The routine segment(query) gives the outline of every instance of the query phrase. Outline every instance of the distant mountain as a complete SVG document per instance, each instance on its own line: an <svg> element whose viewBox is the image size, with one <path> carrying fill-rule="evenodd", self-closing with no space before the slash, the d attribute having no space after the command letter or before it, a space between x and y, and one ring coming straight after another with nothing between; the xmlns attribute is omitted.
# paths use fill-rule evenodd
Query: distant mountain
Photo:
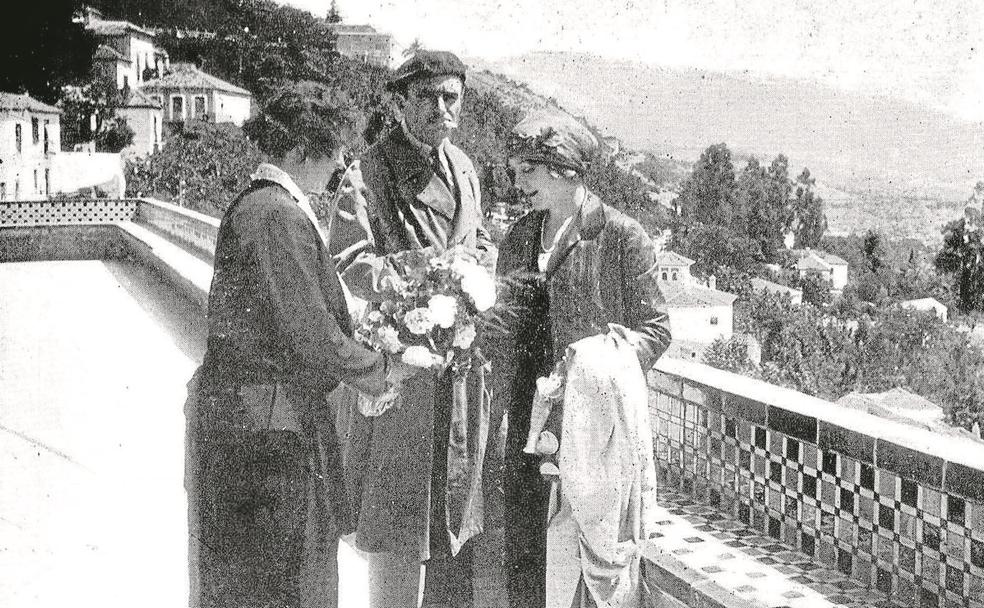
<svg viewBox="0 0 984 608"><path fill-rule="evenodd" d="M726 142L737 154L769 159L781 152L789 156L792 168L806 166L828 187L839 191L830 205L863 206L879 200L875 217L867 217L868 227L897 227L908 211L903 204L894 209L884 199L921 200L919 219L940 219L930 223L931 232L957 214L978 179L984 179L984 123L970 123L905 101L846 92L807 81L675 69L572 53L537 53L493 61L472 60L472 65L500 73L520 82L617 137L629 147L692 162L711 143ZM832 217L835 231L841 222ZM843 229L856 227L845 221Z"/></svg>

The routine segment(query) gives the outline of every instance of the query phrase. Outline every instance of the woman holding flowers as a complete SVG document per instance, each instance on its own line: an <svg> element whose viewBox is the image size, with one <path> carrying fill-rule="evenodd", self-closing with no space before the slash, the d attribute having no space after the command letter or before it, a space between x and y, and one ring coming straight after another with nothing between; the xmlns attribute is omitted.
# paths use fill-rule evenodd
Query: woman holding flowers
<svg viewBox="0 0 984 608"><path fill-rule="evenodd" d="M514 127L509 165L517 188L531 201L533 209L513 225L501 244L497 270L509 286L508 302L530 309L514 332L512 354L496 361L496 398L504 398L508 419L505 472L506 528L506 564L510 606L527 608L545 606L545 566L548 487L539 473L539 458L523 453L530 424L530 412L538 376L547 376L570 344L591 335L610 332L610 323L634 347L642 370L647 372L671 342L668 321L653 271L655 260L653 243L639 223L600 201L585 185L583 177L598 149L597 140L588 129L567 116L537 110Z"/></svg>

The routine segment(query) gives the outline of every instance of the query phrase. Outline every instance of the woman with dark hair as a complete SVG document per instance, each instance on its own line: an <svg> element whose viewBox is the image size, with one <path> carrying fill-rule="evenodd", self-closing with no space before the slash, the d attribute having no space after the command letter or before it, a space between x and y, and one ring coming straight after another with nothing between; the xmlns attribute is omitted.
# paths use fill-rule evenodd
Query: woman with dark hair
<svg viewBox="0 0 984 608"><path fill-rule="evenodd" d="M540 474L539 457L524 453L537 377L549 374L569 346L585 337L615 332L635 350L642 372L648 371L670 343L670 333L661 295L651 272L655 263L653 243L639 223L604 203L585 186L584 175L598 150L598 141L587 128L565 115L536 111L513 129L509 165L516 186L531 202L533 209L513 225L500 246L497 271L509 288L507 298L530 313L521 315L506 355L495 362L498 397L504 399L508 420L504 479L506 507L506 566L511 607L544 607L546 600L546 538L549 486Z"/></svg>

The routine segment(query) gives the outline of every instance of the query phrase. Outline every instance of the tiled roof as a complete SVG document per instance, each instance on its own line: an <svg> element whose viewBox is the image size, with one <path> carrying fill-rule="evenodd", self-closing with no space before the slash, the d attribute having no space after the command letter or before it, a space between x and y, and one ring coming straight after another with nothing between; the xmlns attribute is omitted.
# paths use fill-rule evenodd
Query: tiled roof
<svg viewBox="0 0 984 608"><path fill-rule="evenodd" d="M125 101L124 106L132 108L150 108L159 109L162 107L160 103L156 102L147 95L138 89L131 89L129 95Z"/></svg>
<svg viewBox="0 0 984 608"><path fill-rule="evenodd" d="M802 291L780 284L756 277L751 279L752 287L757 290L788 294L791 296L802 296Z"/></svg>
<svg viewBox="0 0 984 608"><path fill-rule="evenodd" d="M249 91L201 71L195 65L183 63L172 63L170 72L159 78L146 81L141 88L147 90L190 89L190 88L211 89L247 96L252 95Z"/></svg>
<svg viewBox="0 0 984 608"><path fill-rule="evenodd" d="M808 249L795 249L792 253L798 257L797 267L803 269L810 268L815 269L830 270L830 266L849 266L848 262L838 256L822 250Z"/></svg>
<svg viewBox="0 0 984 608"><path fill-rule="evenodd" d="M665 251L658 252L655 257L657 265L670 265L689 266L695 263L695 261L672 251L664 250Z"/></svg>
<svg viewBox="0 0 984 608"><path fill-rule="evenodd" d="M659 287L665 299L667 305L671 306L682 307L731 306L738 296L699 285L682 281L658 281Z"/></svg>
<svg viewBox="0 0 984 608"><path fill-rule="evenodd" d="M813 251L807 251L796 263L796 268L800 270L811 270L832 271L832 265L827 262Z"/></svg>
<svg viewBox="0 0 984 608"><path fill-rule="evenodd" d="M0 92L0 110L27 111L38 113L57 114L63 113L59 108L44 103L35 99L25 94L17 94L4 92Z"/></svg>
<svg viewBox="0 0 984 608"><path fill-rule="evenodd" d="M130 60L122 55L121 53L111 46L103 44L98 47L93 57L98 60L105 60L122 61L130 63Z"/></svg>
<svg viewBox="0 0 984 608"><path fill-rule="evenodd" d="M819 250L814 250L814 254L815 253L820 256L823 260L829 264L834 265L842 265L846 266L850 264L842 258L838 256L825 251Z"/></svg>
<svg viewBox="0 0 984 608"><path fill-rule="evenodd" d="M900 306L912 308L920 310L934 310L938 308L947 308L944 304L940 302L937 299L930 297L901 301Z"/></svg>
<svg viewBox="0 0 984 608"><path fill-rule="evenodd" d="M107 20L93 20L85 27L98 36L115 36L124 35L130 32L136 32L151 37L155 36L152 32L127 21Z"/></svg>

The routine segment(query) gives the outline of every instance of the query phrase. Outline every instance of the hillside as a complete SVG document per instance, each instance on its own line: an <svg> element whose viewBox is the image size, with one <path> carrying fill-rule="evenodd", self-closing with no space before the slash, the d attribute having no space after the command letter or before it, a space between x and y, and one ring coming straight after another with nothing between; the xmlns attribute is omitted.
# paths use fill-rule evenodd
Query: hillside
<svg viewBox="0 0 984 608"><path fill-rule="evenodd" d="M831 192L828 210L833 232L872 227L890 228L921 239L938 238L938 227L961 212L963 202L984 170L984 123L967 123L935 111L897 100L848 93L812 83L775 78L764 79L692 70L675 70L643 64L568 53L536 53L488 62L473 59L473 64L528 84L530 89L581 115L607 133L617 136L633 149L654 151L658 157L692 161L710 144L724 141L739 154L770 158L781 152L790 157L792 167L807 166Z"/></svg>

